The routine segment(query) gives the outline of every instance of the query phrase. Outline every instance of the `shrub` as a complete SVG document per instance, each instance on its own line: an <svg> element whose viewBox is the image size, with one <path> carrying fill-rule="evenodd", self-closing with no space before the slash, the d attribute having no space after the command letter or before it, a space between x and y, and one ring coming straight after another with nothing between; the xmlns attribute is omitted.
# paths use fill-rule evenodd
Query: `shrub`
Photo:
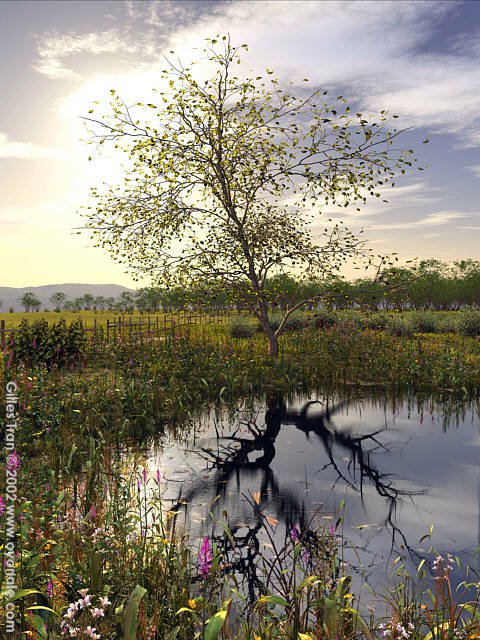
<svg viewBox="0 0 480 640"><path fill-rule="evenodd" d="M333 311L327 310L322 310L314 315L314 327L322 329L331 327L337 323L338 319L337 315Z"/></svg>
<svg viewBox="0 0 480 640"><path fill-rule="evenodd" d="M234 338L251 338L259 329L259 322L250 318L243 317L245 318L236 318L230 321L228 329L230 336Z"/></svg>
<svg viewBox="0 0 480 640"><path fill-rule="evenodd" d="M388 318L386 314L381 312L373 313L369 315L364 317L363 324L364 328L373 329L385 329L388 324Z"/></svg>
<svg viewBox="0 0 480 640"><path fill-rule="evenodd" d="M65 320L49 325L46 320L39 320L30 324L24 319L11 335L9 352L5 354L8 360L18 362L25 362L31 364L45 364L49 366L55 364L60 367L68 366L81 357L85 350L86 338L81 320L74 321L67 327Z"/></svg>
<svg viewBox="0 0 480 640"><path fill-rule="evenodd" d="M466 313L460 318L459 323L459 330L463 335L471 337L475 337L480 336L480 312L471 311Z"/></svg>
<svg viewBox="0 0 480 640"><path fill-rule="evenodd" d="M414 328L410 322L401 317L394 317L389 320L387 328L389 333L398 337L409 337L413 336Z"/></svg>
<svg viewBox="0 0 480 640"><path fill-rule="evenodd" d="M439 331L439 319L437 315L433 312L422 312L414 317L413 324L414 330L420 333L434 333Z"/></svg>

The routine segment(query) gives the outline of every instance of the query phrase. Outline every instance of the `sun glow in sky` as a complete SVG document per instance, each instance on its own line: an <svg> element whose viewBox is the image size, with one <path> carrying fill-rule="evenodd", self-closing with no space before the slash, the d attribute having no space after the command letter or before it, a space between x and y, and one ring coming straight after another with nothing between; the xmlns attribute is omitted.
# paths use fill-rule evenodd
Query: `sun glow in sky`
<svg viewBox="0 0 480 640"><path fill-rule="evenodd" d="M425 171L413 173L382 194L390 203L370 202L360 211L342 210L342 219L354 230L362 228L378 252L397 252L401 260L417 257L435 257L445 260L480 257L480 3L475 1L381 2L259 0L203 1L13 1L0 2L2 100L0 106L0 162L1 166L0 245L2 286L31 286L61 282L117 283L135 287L131 278L100 249L93 248L87 234L77 232L83 223L79 210L88 203L89 187L102 181L118 183L121 157L112 154L99 157L86 143L82 119L96 100L106 105L113 87L127 103L148 99L152 88L159 86L163 57L172 48L186 63L195 59L206 37L229 32L233 43L249 43L243 65L258 74L271 67L282 82L299 81L308 76L312 85L324 87L333 95L342 94L362 111L387 109L399 115L398 128L413 127L403 138L404 147L413 147ZM428 136L430 144L420 144Z"/></svg>

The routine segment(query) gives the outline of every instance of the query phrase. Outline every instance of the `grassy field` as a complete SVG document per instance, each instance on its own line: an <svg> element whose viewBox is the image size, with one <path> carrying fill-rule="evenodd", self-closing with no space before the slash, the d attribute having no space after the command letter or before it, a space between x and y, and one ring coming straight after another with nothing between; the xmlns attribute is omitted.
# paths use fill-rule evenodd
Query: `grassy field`
<svg viewBox="0 0 480 640"><path fill-rule="evenodd" d="M216 322L166 333L161 339L80 340L78 354L61 366L54 358L49 365L34 356L43 348L41 331L20 341L21 331L14 333L20 347L8 343L0 369L1 388L14 379L19 387L17 442L22 460L18 484L17 575L24 594L17 597L17 627L24 637L50 640L71 637L152 640L352 640L473 640L480 638L478 582L465 586L470 609L456 600L450 583L451 559L435 561L436 593L429 591L427 564L420 565L413 580L398 562L394 569L398 586L374 597L381 603L377 613L366 614L361 594L350 593L350 579L341 562L344 540L338 527L300 530L285 528L283 545L275 550L276 579L266 578L261 593L247 616L243 615L243 601L228 563L240 550L228 528L228 514L224 513L224 539L205 538L200 549L175 528L175 521L164 505L161 472L147 472L141 459L126 459L118 454L126 439L145 442L149 434L169 430L179 435L190 428L189 418L205 408L220 405L234 407L241 398L312 389L321 385L344 394L383 392L394 398L406 394L429 400L433 393L459 403L459 411L478 402L480 387L480 340L454 331L428 316L393 314L391 327L380 315L349 312L321 319L320 325L304 324L308 314L281 337L280 357L274 361L266 353L266 339L250 318L237 319L237 338L229 325ZM87 312L75 313L2 314L11 321L79 319L89 326L118 318L118 314ZM251 506L267 536L275 525L254 499ZM5 496L8 488L3 474L0 478L0 496ZM0 560L0 581L4 582L8 566ZM0 609L0 627L6 624ZM132 314L132 323L143 316Z"/></svg>
<svg viewBox="0 0 480 640"><path fill-rule="evenodd" d="M57 322L63 318L68 324L76 320L80 319L88 329L93 327L96 321L97 326L105 326L108 320L112 323L122 318L127 325L131 321L135 323L142 322L147 323L149 317L152 324L157 322L157 317L161 324L164 318L170 319L173 317L180 319L186 316L194 317L210 315L192 311L168 313L140 313L138 310L131 313L122 313L111 311L103 311L83 310L85 311L73 312L62 311L58 312L50 311L28 312L0 313L0 321L4 320L6 329L17 327L24 319L31 323L40 320L46 320L50 323Z"/></svg>

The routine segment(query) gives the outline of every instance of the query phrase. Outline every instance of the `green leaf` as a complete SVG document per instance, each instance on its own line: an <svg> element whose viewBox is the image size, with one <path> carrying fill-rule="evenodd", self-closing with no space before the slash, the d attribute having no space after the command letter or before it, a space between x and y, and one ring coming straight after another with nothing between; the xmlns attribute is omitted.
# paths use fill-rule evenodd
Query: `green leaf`
<svg viewBox="0 0 480 640"><path fill-rule="evenodd" d="M43 639L47 639L47 632L45 628L45 622L40 616L36 615L32 615L28 617L28 625L32 627L39 635Z"/></svg>
<svg viewBox="0 0 480 640"><path fill-rule="evenodd" d="M274 595L270 595L268 596L262 596L259 600L259 602L265 603L269 603L287 608L289 604L285 599L279 596Z"/></svg>
<svg viewBox="0 0 480 640"><path fill-rule="evenodd" d="M205 640L216 640L221 630L226 618L227 613L227 609L222 609L212 616L206 625L204 635Z"/></svg>
<svg viewBox="0 0 480 640"><path fill-rule="evenodd" d="M41 593L37 590L33 589L20 589L22 590L18 590L15 594L14 597L9 600L11 602L33 594L37 594Z"/></svg>
<svg viewBox="0 0 480 640"><path fill-rule="evenodd" d="M25 610L40 610L47 611L54 614L55 615L57 616L60 615L51 608L45 606L37 605L36 605L34 606L29 607Z"/></svg>
<svg viewBox="0 0 480 640"><path fill-rule="evenodd" d="M124 640L136 640L137 636L138 613L140 602L147 592L147 590L139 585L136 585L130 595L124 611Z"/></svg>

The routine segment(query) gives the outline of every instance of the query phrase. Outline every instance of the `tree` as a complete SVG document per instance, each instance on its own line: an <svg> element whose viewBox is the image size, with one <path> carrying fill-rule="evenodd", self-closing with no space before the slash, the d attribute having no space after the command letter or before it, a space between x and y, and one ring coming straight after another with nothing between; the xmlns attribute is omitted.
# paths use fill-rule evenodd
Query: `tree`
<svg viewBox="0 0 480 640"><path fill-rule="evenodd" d="M24 306L26 312L30 312L31 310L38 311L41 305L41 301L31 292L27 292L19 298L20 303Z"/></svg>
<svg viewBox="0 0 480 640"><path fill-rule="evenodd" d="M56 292L50 297L50 301L52 304L56 312L60 312L66 300L66 294L62 292Z"/></svg>
<svg viewBox="0 0 480 640"><path fill-rule="evenodd" d="M297 95L281 87L268 68L264 77L242 78L234 74L246 45L234 47L227 36L207 41L206 58L199 61L212 76L204 81L181 63L168 61L162 74L166 90L159 90L156 103L126 105L112 88L111 111L101 117L87 116L94 143L111 143L128 157L129 164L123 188L117 185L91 189L96 204L86 211L86 225L98 245L106 249L120 262L128 265L137 274L154 273L157 282L165 286L205 283L244 293L268 336L270 354L278 355L278 339L292 310L311 300L301 301L287 310L277 330L273 330L269 315L276 293L266 287L268 277L289 272L308 278L333 275L348 260L358 258L373 260L364 243L340 223L324 221L320 235L315 227L322 204L357 205L365 202L369 196L380 197L379 189L412 164L411 150L395 150L392 143L401 132L389 127L390 118L384 110L375 116L355 115L342 95L328 102L325 91L298 89Z"/></svg>

